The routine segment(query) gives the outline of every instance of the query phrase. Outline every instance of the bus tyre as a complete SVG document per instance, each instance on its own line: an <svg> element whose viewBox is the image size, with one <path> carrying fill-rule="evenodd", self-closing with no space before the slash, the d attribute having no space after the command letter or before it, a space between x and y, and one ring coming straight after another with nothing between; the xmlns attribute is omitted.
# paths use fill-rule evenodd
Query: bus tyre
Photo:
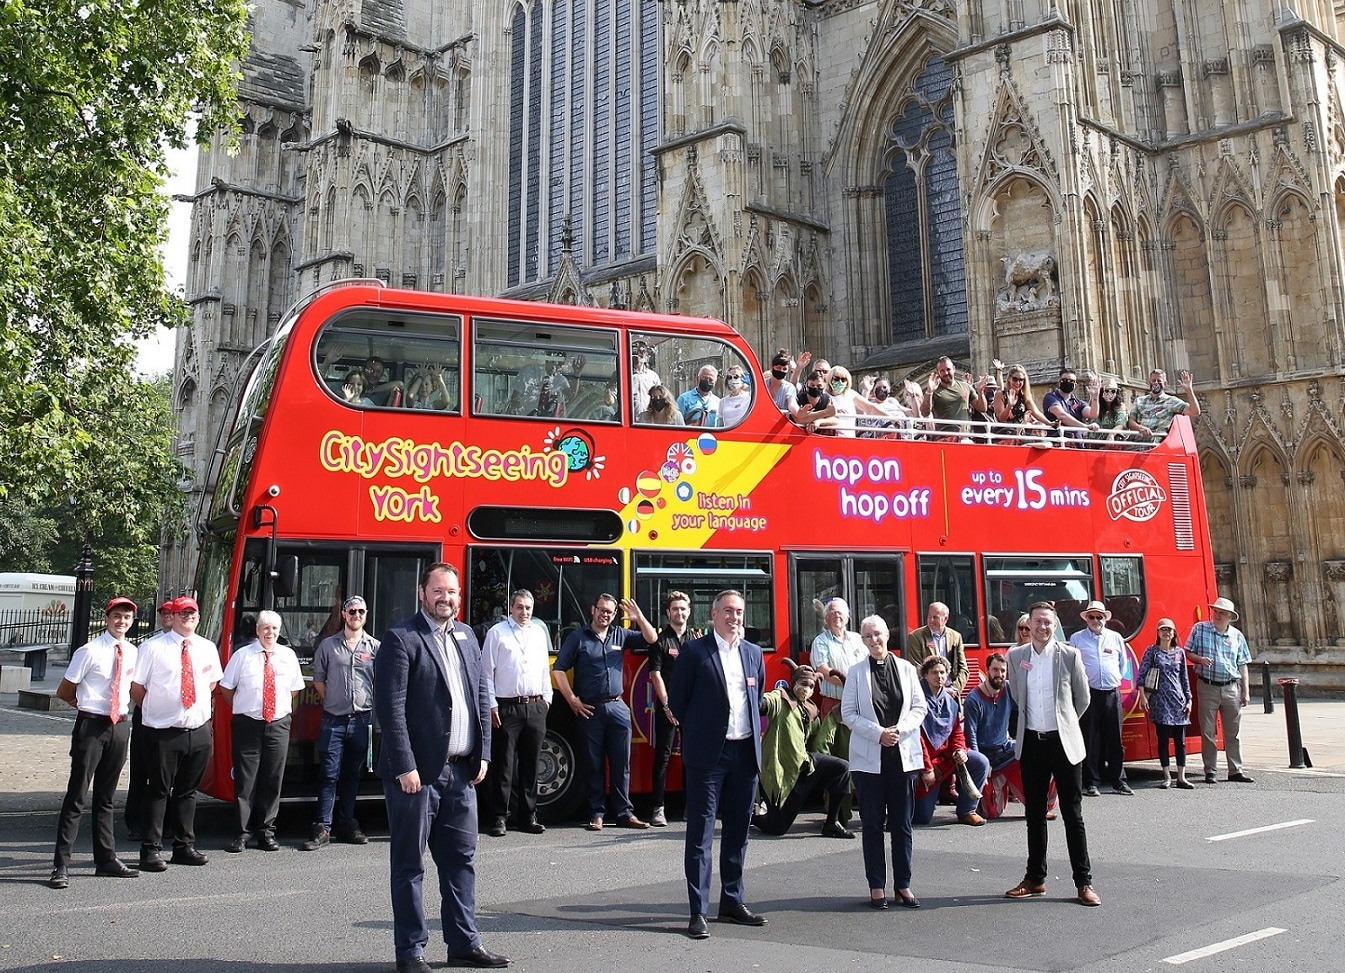
<svg viewBox="0 0 1345 973"><path fill-rule="evenodd" d="M572 820L584 799L585 787L578 749L573 736L565 734L552 727L548 727L542 745L538 761L538 816L544 824L557 824Z"/></svg>

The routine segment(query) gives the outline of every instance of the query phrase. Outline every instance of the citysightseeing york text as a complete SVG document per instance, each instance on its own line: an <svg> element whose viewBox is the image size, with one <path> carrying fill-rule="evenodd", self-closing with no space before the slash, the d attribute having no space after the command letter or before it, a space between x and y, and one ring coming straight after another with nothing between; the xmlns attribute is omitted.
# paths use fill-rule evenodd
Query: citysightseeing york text
<svg viewBox="0 0 1345 973"><path fill-rule="evenodd" d="M841 517L871 520L877 524L889 517L897 519L927 518L930 512L931 488L920 486L892 491L884 489L860 489L861 485L891 486L900 483L902 476L899 460L889 457L828 456L820 450L814 450L814 479L820 483L835 483L840 484L838 502Z"/></svg>
<svg viewBox="0 0 1345 973"><path fill-rule="evenodd" d="M368 480L380 475L394 479L408 477L423 485L414 493L396 485L371 485L369 489L375 520L440 522L439 499L427 484L436 477L479 479L491 481L540 481L558 489L566 483L569 471L569 455L559 451L533 452L526 444L515 450L497 450L455 441L445 446L437 442L421 443L395 436L380 442L371 442L332 429L321 440L319 460L324 469L338 473L354 473Z"/></svg>

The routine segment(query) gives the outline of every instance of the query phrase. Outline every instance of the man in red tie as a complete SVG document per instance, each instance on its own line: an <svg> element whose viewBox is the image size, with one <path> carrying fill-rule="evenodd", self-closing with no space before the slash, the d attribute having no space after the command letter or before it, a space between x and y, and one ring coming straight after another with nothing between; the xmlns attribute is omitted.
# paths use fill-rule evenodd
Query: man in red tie
<svg viewBox="0 0 1345 973"><path fill-rule="evenodd" d="M293 698L306 685L294 650L278 642L282 621L278 613L266 609L257 614L256 640L231 654L220 684L222 696L232 709L232 751L235 791L240 827L240 834L225 848L228 853L241 853L254 835L259 849L276 852L281 848L275 837L275 825L289 744Z"/></svg>
<svg viewBox="0 0 1345 973"><path fill-rule="evenodd" d="M142 708L150 777L145 830L140 853L140 871L162 872L168 868L160 854L165 830L173 841L172 863L201 866L209 860L195 848L194 816L197 790L212 753L211 695L222 674L216 644L195 634L200 609L194 597L184 596L173 600L173 630L141 647L132 680L131 698Z"/></svg>
<svg viewBox="0 0 1345 973"><path fill-rule="evenodd" d="M113 801L119 777L126 760L130 726L127 720L131 675L137 659L137 647L125 638L135 618L136 604L127 597L113 597L105 608L105 632L76 650L55 695L78 709L72 735L70 779L59 817L53 868L48 884L57 890L68 887L68 865L86 800L92 782L93 849L97 875L127 878L139 875L116 857Z"/></svg>

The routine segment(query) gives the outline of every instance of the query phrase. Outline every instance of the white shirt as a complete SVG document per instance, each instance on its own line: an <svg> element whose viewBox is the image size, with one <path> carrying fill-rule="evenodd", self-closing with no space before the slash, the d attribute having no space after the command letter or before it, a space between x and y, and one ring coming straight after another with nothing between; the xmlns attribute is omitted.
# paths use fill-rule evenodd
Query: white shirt
<svg viewBox="0 0 1345 973"><path fill-rule="evenodd" d="M648 409L650 390L661 383L659 376L654 370L647 368L637 371L631 371L631 384L634 410L634 414L638 415Z"/></svg>
<svg viewBox="0 0 1345 973"><path fill-rule="evenodd" d="M749 739L753 732L747 704L748 700L746 679L737 642L729 644L716 633L714 635L725 677L729 707L729 718L726 739L731 740Z"/></svg>
<svg viewBox="0 0 1345 973"><path fill-rule="evenodd" d="M1090 688L1100 690L1117 690L1122 684L1122 666L1125 655L1125 643L1121 636L1113 630L1104 627L1097 636L1088 628L1082 629L1070 637L1070 645L1078 649L1082 657Z"/></svg>
<svg viewBox="0 0 1345 973"><path fill-rule="evenodd" d="M1028 657L1030 667L1027 673L1027 689L1024 719L1029 730L1045 732L1058 730L1054 692L1054 668L1055 642L1050 642L1041 652L1037 652L1034 645Z"/></svg>
<svg viewBox="0 0 1345 973"><path fill-rule="evenodd" d="M78 710L89 714L109 716L111 712L113 678L115 673L117 640L105 632L74 652L63 678L76 686L76 705ZM129 713L130 699L129 692L138 652L137 647L124 637L121 641L122 649L122 662L118 713L124 717Z"/></svg>
<svg viewBox="0 0 1345 973"><path fill-rule="evenodd" d="M234 691L232 709L233 715L244 715L257 720L263 720L264 650L258 640L232 653L219 685ZM305 683L297 657L290 647L278 644L271 652L276 692L274 720L281 720L292 713L292 693L303 690Z"/></svg>
<svg viewBox="0 0 1345 973"><path fill-rule="evenodd" d="M845 630L841 638L837 638L828 630L824 630L813 640L810 651L810 663L815 669L825 665L843 674L848 673L849 669L868 655L867 650L860 635L856 632ZM821 688L822 694L833 699L840 700L843 689L828 680L821 680L818 684Z"/></svg>
<svg viewBox="0 0 1345 973"><path fill-rule="evenodd" d="M140 647L132 681L147 689L142 708L143 725L158 729L175 728L195 729L206 724L211 717L211 690L222 677L222 669L215 644L204 637L194 634L188 637L188 651L195 682L195 704L185 709L181 702L182 675L181 656L183 638L175 632L168 632L157 638L149 640Z"/></svg>
<svg viewBox="0 0 1345 973"><path fill-rule="evenodd" d="M734 395L726 395L720 398L720 417L722 426L726 427L736 425L747 412L751 402L751 393L745 390L742 394Z"/></svg>
<svg viewBox="0 0 1345 973"><path fill-rule="evenodd" d="M510 617L494 625L487 633L482 651L482 667L488 693L498 706L499 697L550 696L551 688L549 659L550 641L546 625L533 619L527 626L520 626Z"/></svg>
<svg viewBox="0 0 1345 973"><path fill-rule="evenodd" d="M470 720L476 717L475 701L469 695L458 646L449 643L461 643L467 636L450 622L445 628L422 610L422 615L431 626L432 637L445 663L451 702L450 727L448 746L448 756L466 756L471 750L472 740Z"/></svg>

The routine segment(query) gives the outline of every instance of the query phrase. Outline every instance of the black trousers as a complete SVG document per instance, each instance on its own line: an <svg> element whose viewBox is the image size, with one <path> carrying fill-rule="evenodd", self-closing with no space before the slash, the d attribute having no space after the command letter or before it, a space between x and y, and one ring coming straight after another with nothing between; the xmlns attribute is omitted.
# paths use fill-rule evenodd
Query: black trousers
<svg viewBox="0 0 1345 973"><path fill-rule="evenodd" d="M141 706L134 706L132 712L129 751L129 780L123 816L128 830L144 832L150 773L147 752L147 739L143 727Z"/></svg>
<svg viewBox="0 0 1345 973"><path fill-rule="evenodd" d="M92 782L93 852L96 864L103 864L116 858L113 803L120 774L126 760L131 725L124 720L114 725L108 717L79 712L72 731L70 777L58 820L54 867L68 867L72 848L78 834L82 814Z"/></svg>
<svg viewBox="0 0 1345 973"><path fill-rule="evenodd" d="M880 759L880 774L855 772L862 826L861 837L866 878L870 890L885 889L887 874L884 843L885 836L890 836L894 889L910 888L913 865L913 817L916 785L921 771L904 771L898 747L884 747Z"/></svg>
<svg viewBox="0 0 1345 973"><path fill-rule="evenodd" d="M268 722L236 713L231 721L235 794L241 832L256 834L273 834L279 807L281 790L288 752L291 724L291 716Z"/></svg>
<svg viewBox="0 0 1345 973"><path fill-rule="evenodd" d="M545 735L548 705L544 698L529 702L501 701L497 709L501 725L492 732L491 762L482 796L484 817L488 823L512 817L517 823L527 823L536 817L538 760Z"/></svg>
<svg viewBox="0 0 1345 973"><path fill-rule="evenodd" d="M783 802L777 807L768 798L766 814L755 818L753 823L765 834L782 835L787 832L808 800L820 789L824 789L829 796L828 809L828 821L836 821L841 812L841 799L849 794L851 786L851 777L847 761L827 754L811 753L813 770L800 776Z"/></svg>
<svg viewBox="0 0 1345 973"><path fill-rule="evenodd" d="M1084 738L1086 753L1082 776L1084 788L1105 782L1114 785L1125 780L1122 740L1122 719L1119 690L1090 689L1090 704L1080 718L1080 728Z"/></svg>
<svg viewBox="0 0 1345 973"><path fill-rule="evenodd" d="M1176 765L1180 768L1186 767L1186 732L1188 728L1186 725L1169 725L1155 723L1155 727L1159 754L1160 766L1165 769L1169 767L1169 740L1172 741L1172 748L1175 753Z"/></svg>
<svg viewBox="0 0 1345 973"><path fill-rule="evenodd" d="M209 763L213 749L213 732L209 721L204 726L192 729L143 727L146 739L150 776L142 851L149 849L161 849L165 834L170 838L175 848L195 845L194 818L198 788Z"/></svg>
<svg viewBox="0 0 1345 973"><path fill-rule="evenodd" d="M1081 765L1071 763L1064 751L1057 731L1042 735L1026 729L1019 763L1024 792L1025 814L1028 836L1028 857L1025 879L1032 884L1043 884L1047 876L1048 823L1046 819L1048 791L1054 779L1059 800L1059 812L1065 829L1074 882L1079 887L1092 884L1091 867L1082 812L1082 778Z"/></svg>
<svg viewBox="0 0 1345 973"><path fill-rule="evenodd" d="M654 751L651 786L651 806L655 808L665 807L667 775L678 730L668 719L662 708L656 708L653 713L654 739Z"/></svg>

